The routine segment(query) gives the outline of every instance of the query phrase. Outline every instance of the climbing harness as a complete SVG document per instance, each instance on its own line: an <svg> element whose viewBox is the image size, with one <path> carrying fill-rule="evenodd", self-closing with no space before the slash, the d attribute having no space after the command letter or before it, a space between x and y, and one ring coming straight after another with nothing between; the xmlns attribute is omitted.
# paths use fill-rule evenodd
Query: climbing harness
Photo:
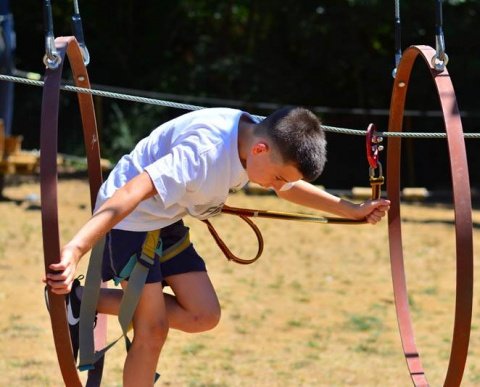
<svg viewBox="0 0 480 387"><path fill-rule="evenodd" d="M453 201L455 213L456 261L457 266L455 318L449 363L444 385L445 387L460 386L467 358L471 325L473 289L473 248L471 199L468 170L462 125L454 90L446 67L440 71L433 65L433 59L437 54L433 48L426 46L413 46L404 51L393 86L390 110L389 131L401 132L406 98L412 68L417 57L421 57L428 66L438 93L443 113L449 151L453 193ZM409 309L409 304L405 273L402 242L400 207L400 178L401 138L391 138L388 143L387 158L387 196L392 201L388 216L388 226L393 285L398 323L404 354L414 386L429 386L414 339L414 334Z"/></svg>
<svg viewBox="0 0 480 387"><path fill-rule="evenodd" d="M129 350L131 343L127 335L132 323L134 313L138 304L149 271L157 258L162 263L166 262L179 254L191 245L188 231L178 242L166 249L162 249L161 230L155 230L147 233L143 245L141 255L134 254L119 275L114 280L117 286L121 281L128 279L128 286L124 291L119 310L118 318L122 331L122 335L108 345L99 350L95 349L92 328L95 317L100 288L98 284L101 279L101 273L104 244L104 240L96 245L95 250L90 259L83 295L80 313L80 357L78 369L82 371L95 369L97 363L111 347L117 343L120 339L124 338L127 350Z"/></svg>

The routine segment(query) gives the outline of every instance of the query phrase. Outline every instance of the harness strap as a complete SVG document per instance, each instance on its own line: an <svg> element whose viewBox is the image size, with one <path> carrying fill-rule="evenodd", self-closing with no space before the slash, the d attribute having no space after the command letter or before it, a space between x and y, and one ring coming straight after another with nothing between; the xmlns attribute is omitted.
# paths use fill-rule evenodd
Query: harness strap
<svg viewBox="0 0 480 387"><path fill-rule="evenodd" d="M101 278L101 273L104 245L104 240L96 245L93 250L88 269L81 306L80 319L80 352L79 371L94 369L94 364L112 347L121 339L125 339L127 352L131 344L127 334L131 327L132 320L150 269L154 264L155 259L159 259L162 263L171 259L191 245L188 231L177 243L167 249L163 250L160 236L161 230L147 232L140 256L134 254L114 282L118 283L129 277L129 282L121 301L118 318L123 334L104 348L98 351L94 351L92 328L94 321L100 290L97 284Z"/></svg>
<svg viewBox="0 0 480 387"><path fill-rule="evenodd" d="M92 250L87 271L80 309L79 334L79 365L78 369L82 371L94 369L93 365L97 359L103 357L104 351L98 357L92 356L95 352L93 333L92 327L94 326L96 312L100 291L101 276L103 253L105 245L105 238L101 238L103 239L97 243ZM102 350L97 351L101 352Z"/></svg>
<svg viewBox="0 0 480 387"><path fill-rule="evenodd" d="M372 191L371 198L374 199L380 199L381 195L381 188L384 183L384 179L385 180L383 176L378 176L380 177L370 177L370 183Z"/></svg>

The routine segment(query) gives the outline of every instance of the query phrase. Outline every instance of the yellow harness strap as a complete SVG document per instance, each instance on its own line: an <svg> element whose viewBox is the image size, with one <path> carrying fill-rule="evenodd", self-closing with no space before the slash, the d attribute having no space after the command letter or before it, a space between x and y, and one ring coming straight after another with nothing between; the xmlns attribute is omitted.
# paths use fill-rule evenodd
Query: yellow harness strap
<svg viewBox="0 0 480 387"><path fill-rule="evenodd" d="M155 230L148 232L142 248L142 252L149 257L153 259L157 250L157 247L159 243L160 233L160 228L159 230Z"/></svg>
<svg viewBox="0 0 480 387"><path fill-rule="evenodd" d="M155 230L148 232L142 248L142 253L151 259L155 259L155 255L157 255L160 262L162 263L166 262L179 254L183 251L190 246L191 242L190 243L189 232L187 232L183 238L173 245L167 249L163 250L162 246L162 242L160 238L161 230Z"/></svg>

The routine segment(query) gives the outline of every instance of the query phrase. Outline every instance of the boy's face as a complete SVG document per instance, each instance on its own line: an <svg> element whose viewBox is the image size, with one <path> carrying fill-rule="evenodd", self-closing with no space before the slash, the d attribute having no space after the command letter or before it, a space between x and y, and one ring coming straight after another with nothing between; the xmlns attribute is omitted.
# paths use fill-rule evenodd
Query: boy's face
<svg viewBox="0 0 480 387"><path fill-rule="evenodd" d="M264 141L258 141L252 148L246 160L246 170L250 181L258 184L265 188L272 188L278 191L293 186L289 183L295 182L303 178L297 167L292 164L287 164L283 162L280 155Z"/></svg>

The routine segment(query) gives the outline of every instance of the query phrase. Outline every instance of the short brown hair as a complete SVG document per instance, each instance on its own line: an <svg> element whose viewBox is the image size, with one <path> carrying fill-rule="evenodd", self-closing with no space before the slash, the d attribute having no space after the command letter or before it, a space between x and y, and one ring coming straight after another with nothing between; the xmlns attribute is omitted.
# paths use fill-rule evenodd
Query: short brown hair
<svg viewBox="0 0 480 387"><path fill-rule="evenodd" d="M324 130L318 117L308 109L297 107L286 107L276 111L259 123L259 133L265 135L271 139L278 148L284 162L290 162L294 164L303 176L303 180L310 181L317 179L322 172L326 162L326 140Z"/></svg>

